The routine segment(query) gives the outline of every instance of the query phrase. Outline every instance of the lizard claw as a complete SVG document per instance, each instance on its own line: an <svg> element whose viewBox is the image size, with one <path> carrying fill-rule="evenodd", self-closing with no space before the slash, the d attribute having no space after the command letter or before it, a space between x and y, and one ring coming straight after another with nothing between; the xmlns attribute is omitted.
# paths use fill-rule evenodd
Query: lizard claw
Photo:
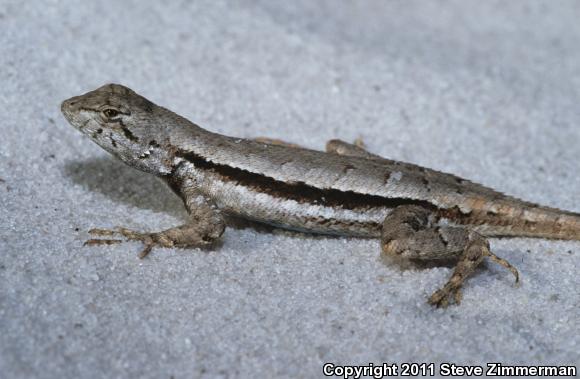
<svg viewBox="0 0 580 379"><path fill-rule="evenodd" d="M87 246L104 245L110 245L119 243L123 242L122 240L114 239L87 239L83 244L83 246Z"/></svg>
<svg viewBox="0 0 580 379"><path fill-rule="evenodd" d="M108 245L116 244L124 241L117 239L89 239L84 242L83 246ZM93 235L100 236L112 236L116 234L115 230L102 229L98 229L90 229L88 232Z"/></svg>
<svg viewBox="0 0 580 379"><path fill-rule="evenodd" d="M461 302L462 298L462 293L460 288L451 288L445 287L438 290L432 294L428 301L432 305L438 308L446 308L450 303L450 299L453 299L458 306Z"/></svg>
<svg viewBox="0 0 580 379"><path fill-rule="evenodd" d="M168 247L174 246L173 241L166 236L163 232L157 233L145 233L137 232L123 227L119 227L113 230L109 229L90 229L88 233L99 236L105 236L122 235L127 241L142 241L145 245L145 246L138 256L141 259L147 256L155 246ZM84 244L84 246L105 245L109 245L123 242L123 240L117 239L89 239Z"/></svg>
<svg viewBox="0 0 580 379"><path fill-rule="evenodd" d="M88 233L93 235L100 236L112 236L118 233L116 230L106 229L93 228L88 231Z"/></svg>

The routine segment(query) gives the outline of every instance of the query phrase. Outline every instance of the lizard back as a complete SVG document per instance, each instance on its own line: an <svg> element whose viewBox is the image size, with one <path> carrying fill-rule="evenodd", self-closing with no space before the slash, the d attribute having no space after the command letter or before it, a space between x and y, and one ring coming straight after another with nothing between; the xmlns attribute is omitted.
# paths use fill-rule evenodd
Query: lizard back
<svg viewBox="0 0 580 379"><path fill-rule="evenodd" d="M431 205L440 215L451 223L472 225L483 234L493 236L520 236L567 239L580 239L580 214L545 207L508 196L489 188L453 175L411 164L384 159L371 159L339 155L301 148L266 144L241 138L228 137L206 131L195 125L191 134L183 130L173 143L185 151L211 164L227 166L248 173L265 177L287 185L302 185L322 190L332 190L356 196L378 197L390 200L393 204L418 202Z"/></svg>

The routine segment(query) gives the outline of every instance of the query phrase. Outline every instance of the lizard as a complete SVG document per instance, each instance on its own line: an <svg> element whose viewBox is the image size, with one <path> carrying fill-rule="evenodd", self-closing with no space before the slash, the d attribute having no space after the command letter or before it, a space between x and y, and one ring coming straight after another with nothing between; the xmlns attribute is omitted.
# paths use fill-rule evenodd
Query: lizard
<svg viewBox="0 0 580 379"><path fill-rule="evenodd" d="M161 178L180 196L188 213L187 223L158 232L140 232L121 227L114 229L93 229L88 232L101 237L87 240L88 245L117 243L126 240L138 240L145 244L139 257L144 258L154 247L212 247L225 231L225 218L230 215L300 232L380 239L381 254L411 261L457 261L447 282L429 297L428 302L438 308L461 302L464 282L486 258L510 270L518 283L519 274L516 268L490 251L489 237L527 237L568 240L580 240L580 214L539 205L502 194L492 189L456 176L409 163L387 159L369 152L359 143L351 144L338 139L329 141L324 152L269 138L246 139L221 135L205 129L119 84L107 84L97 89L64 101L61 105L62 113L69 123L104 149L131 167ZM123 239L104 238L119 234Z"/></svg>

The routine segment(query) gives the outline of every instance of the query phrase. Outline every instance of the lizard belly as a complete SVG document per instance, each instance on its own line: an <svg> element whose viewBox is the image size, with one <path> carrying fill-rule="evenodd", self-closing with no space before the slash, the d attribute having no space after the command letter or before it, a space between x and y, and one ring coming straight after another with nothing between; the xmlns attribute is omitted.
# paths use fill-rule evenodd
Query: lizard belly
<svg viewBox="0 0 580 379"><path fill-rule="evenodd" d="M212 200L220 209L226 213L288 229L316 233L379 238L381 233L382 222L391 209L387 206L362 206L354 208L348 208L338 205L328 205L321 201L298 196L291 198L272 192L267 188L258 185L252 186L228 179L214 172L195 168L193 164L189 169L185 170L188 174L184 183L194 187Z"/></svg>

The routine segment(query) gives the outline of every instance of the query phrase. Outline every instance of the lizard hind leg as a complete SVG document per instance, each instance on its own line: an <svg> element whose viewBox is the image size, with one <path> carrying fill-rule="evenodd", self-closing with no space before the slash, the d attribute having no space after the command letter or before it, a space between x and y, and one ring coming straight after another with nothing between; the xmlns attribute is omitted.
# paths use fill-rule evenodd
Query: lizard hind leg
<svg viewBox="0 0 580 379"><path fill-rule="evenodd" d="M488 241L479 234L464 227L437 226L431 211L420 206L404 205L396 208L384 219L382 235L382 250L384 254L406 259L428 261L438 260L457 259L457 263L451 276L445 285L434 293L429 299L429 303L438 307L446 307L453 299L458 305L461 301L461 289L463 284L481 262L487 257L510 270L516 276L516 283L519 278L517 270L505 260L494 255L490 250Z"/></svg>

